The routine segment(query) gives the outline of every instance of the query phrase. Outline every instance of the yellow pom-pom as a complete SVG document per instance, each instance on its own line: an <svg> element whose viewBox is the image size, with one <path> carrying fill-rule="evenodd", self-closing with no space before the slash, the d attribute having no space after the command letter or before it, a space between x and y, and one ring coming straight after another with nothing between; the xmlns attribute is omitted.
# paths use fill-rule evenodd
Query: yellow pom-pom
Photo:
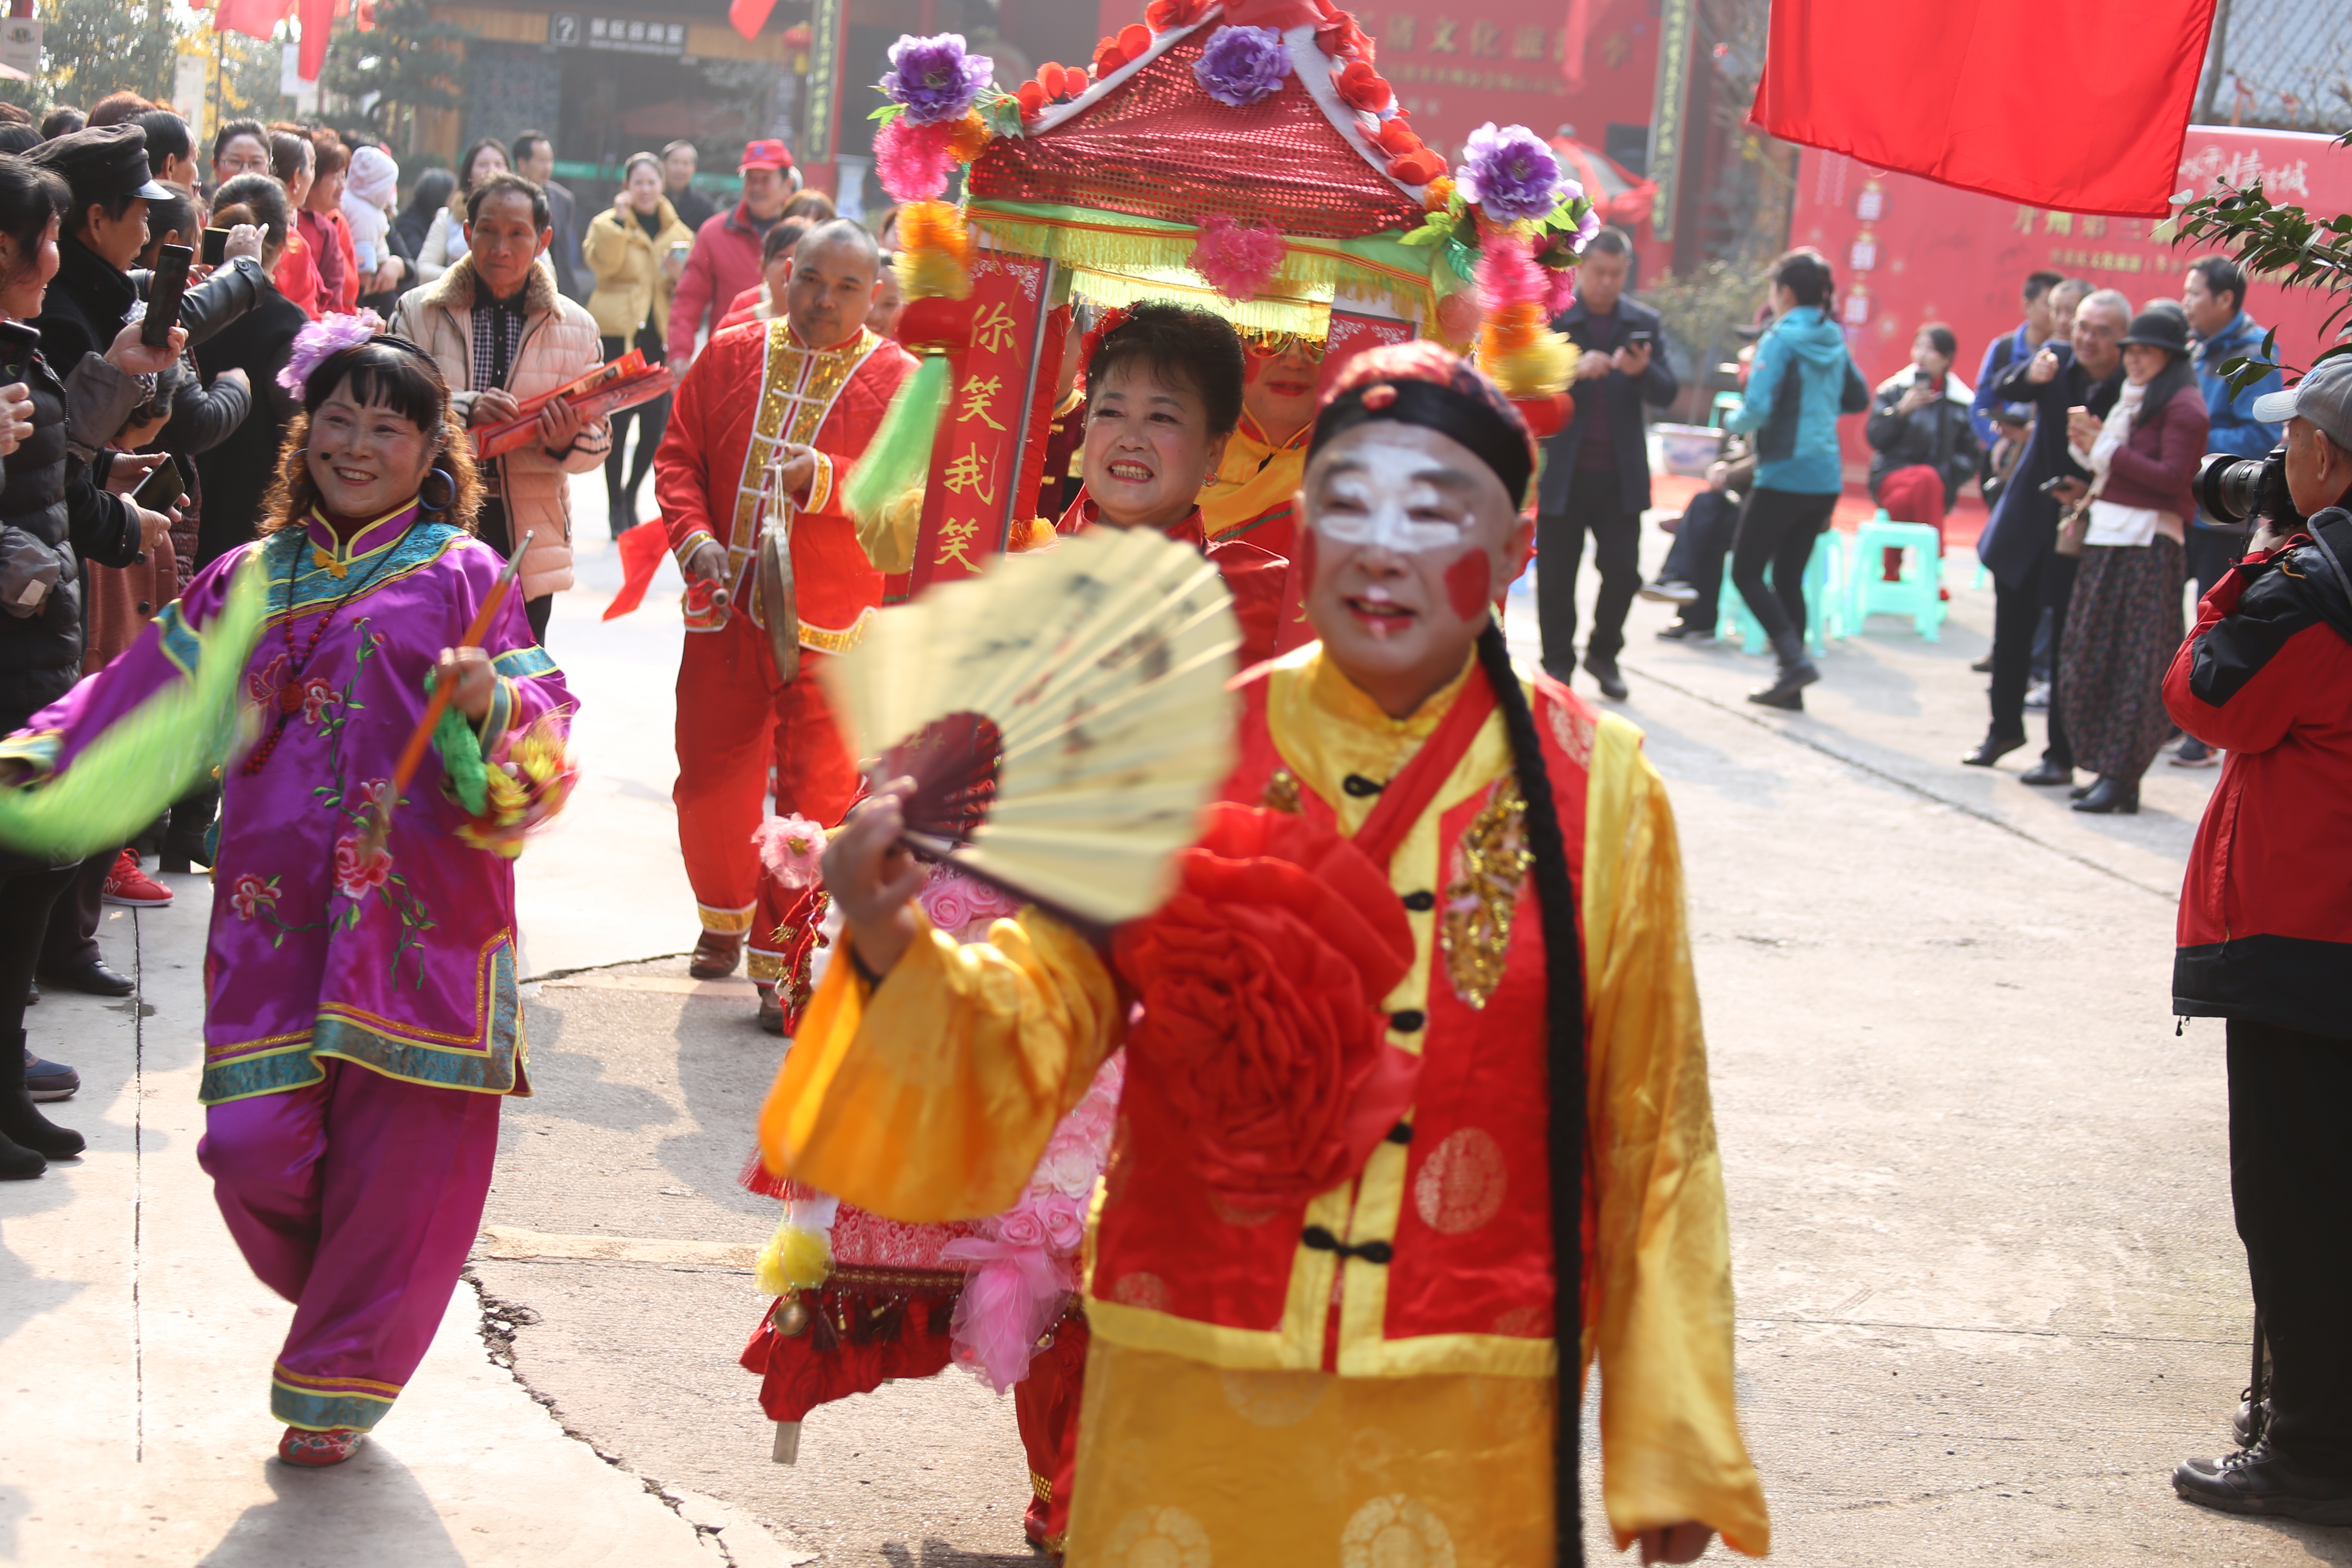
<svg viewBox="0 0 2352 1568"><path fill-rule="evenodd" d="M970 163L984 150L992 137L992 132L976 109L968 112L950 135L949 143L951 153L960 163Z"/></svg>
<svg viewBox="0 0 2352 1568"><path fill-rule="evenodd" d="M780 1296L795 1289L813 1289L822 1286L830 1274L833 1261L828 1237L824 1232L806 1229L786 1221L781 1224L759 1256L756 1270L757 1284L762 1293Z"/></svg>
<svg viewBox="0 0 2352 1568"><path fill-rule="evenodd" d="M961 299L970 296L972 282L963 264L953 257L937 252L901 249L893 264L904 296L909 300L934 298Z"/></svg>

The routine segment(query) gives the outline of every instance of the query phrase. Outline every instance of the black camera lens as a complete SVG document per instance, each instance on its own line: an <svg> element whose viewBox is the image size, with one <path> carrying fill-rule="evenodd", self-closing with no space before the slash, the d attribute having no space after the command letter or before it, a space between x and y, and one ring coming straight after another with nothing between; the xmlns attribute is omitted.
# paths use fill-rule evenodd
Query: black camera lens
<svg viewBox="0 0 2352 1568"><path fill-rule="evenodd" d="M2206 455L2200 464L2194 488L2200 506L2209 517L2231 523L2243 522L2259 509L2266 464L2264 459L2243 458L2219 453Z"/></svg>

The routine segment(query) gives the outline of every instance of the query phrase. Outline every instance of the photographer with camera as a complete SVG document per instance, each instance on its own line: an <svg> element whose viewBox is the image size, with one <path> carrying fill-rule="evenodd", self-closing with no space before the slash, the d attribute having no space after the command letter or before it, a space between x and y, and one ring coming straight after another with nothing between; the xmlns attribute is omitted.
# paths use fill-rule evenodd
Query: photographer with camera
<svg viewBox="0 0 2352 1568"><path fill-rule="evenodd" d="M2260 514L2250 552L2203 599L2196 626L2165 679L2167 707L2185 730L2227 754L2200 827L2182 892L2173 984L2176 1014L2226 1019L2231 1185L2237 1228L2245 1247L2259 1329L2270 1350L2269 1403L2248 1411L2247 1447L2218 1459L2189 1459L2173 1475L2180 1497L2218 1510L2330 1523L2352 1523L2352 1338L2343 1331L2344 1302L2352 1297L2352 1145L2344 1135L2345 1107L2352 1103L2352 358L2336 357L2292 388L2257 400L2255 419L2288 422L2284 445L2263 460L2207 459L2198 498L2210 515L2231 521Z"/></svg>
<svg viewBox="0 0 2352 1568"><path fill-rule="evenodd" d="M1950 327L1937 321L1922 326L1914 339L1911 367L1886 379L1876 388L1864 435L1873 453L1868 478L1870 493L1891 520L1935 527L1941 554L1945 517L1983 455L1970 412L1971 389L1950 373L1958 344ZM1901 550L1888 549L1883 565L1885 581L1895 581L1899 574Z"/></svg>

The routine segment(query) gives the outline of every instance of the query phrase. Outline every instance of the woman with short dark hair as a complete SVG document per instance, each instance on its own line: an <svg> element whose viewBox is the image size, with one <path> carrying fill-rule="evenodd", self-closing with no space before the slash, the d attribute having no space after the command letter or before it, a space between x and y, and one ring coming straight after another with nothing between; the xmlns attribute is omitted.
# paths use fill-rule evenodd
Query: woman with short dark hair
<svg viewBox="0 0 2352 1568"><path fill-rule="evenodd" d="M510 172L512 164L506 145L496 138L485 137L469 145L457 166L456 184L444 208L435 216L417 252L417 273L419 283L434 282L467 253L466 202L472 191L494 174Z"/></svg>
<svg viewBox="0 0 2352 1568"><path fill-rule="evenodd" d="M1952 374L1958 343L1950 327L1939 321L1923 325L1914 338L1911 365L1883 382L1875 391L1864 434L1873 452L1868 481L1870 492L1891 520L1935 527L1941 553L1945 517L1967 480L1974 474L1982 451L1970 414L1971 391ZM1884 565L1886 581L1896 579L1901 552L1889 549Z"/></svg>

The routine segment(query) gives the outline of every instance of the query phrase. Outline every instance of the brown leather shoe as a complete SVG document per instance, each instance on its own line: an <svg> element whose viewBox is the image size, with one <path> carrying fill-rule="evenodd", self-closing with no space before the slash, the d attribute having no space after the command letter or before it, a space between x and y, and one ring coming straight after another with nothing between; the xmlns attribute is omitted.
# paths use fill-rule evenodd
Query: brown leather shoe
<svg viewBox="0 0 2352 1568"><path fill-rule="evenodd" d="M782 1037L785 1032L785 1014L777 985L761 983L758 986L758 1022L761 1028L772 1036Z"/></svg>
<svg viewBox="0 0 2352 1568"><path fill-rule="evenodd" d="M742 934L720 932L705 930L698 940L689 963L689 974L696 979L719 979L732 974L741 961L743 940Z"/></svg>

